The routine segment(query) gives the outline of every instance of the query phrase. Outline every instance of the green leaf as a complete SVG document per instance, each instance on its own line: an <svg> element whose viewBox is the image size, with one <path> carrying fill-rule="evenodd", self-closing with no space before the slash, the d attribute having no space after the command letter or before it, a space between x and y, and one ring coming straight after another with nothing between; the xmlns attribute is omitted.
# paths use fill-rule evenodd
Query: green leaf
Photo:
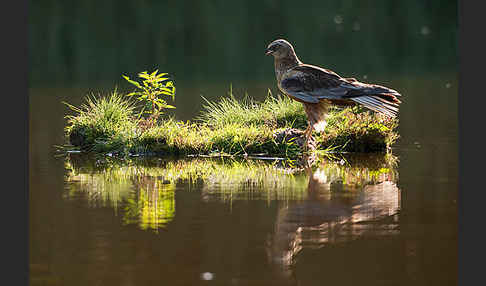
<svg viewBox="0 0 486 286"><path fill-rule="evenodd" d="M148 79L151 77L145 72L144 73L140 73L137 75L141 78Z"/></svg>
<svg viewBox="0 0 486 286"><path fill-rule="evenodd" d="M159 108L160 109L166 108L167 105L165 103L159 102L155 102L156 104Z"/></svg>
<svg viewBox="0 0 486 286"><path fill-rule="evenodd" d="M151 72L150 76L153 77L157 74L158 70L159 69L155 70L152 74Z"/></svg>
<svg viewBox="0 0 486 286"><path fill-rule="evenodd" d="M155 77L157 78L161 78L163 76L168 75L168 73L163 73L159 74Z"/></svg>
<svg viewBox="0 0 486 286"><path fill-rule="evenodd" d="M123 75L124 78L130 83L138 87L138 88L142 88L140 84L137 82L129 79L129 77Z"/></svg>
<svg viewBox="0 0 486 286"><path fill-rule="evenodd" d="M164 87L162 87L161 89L162 91L166 91L172 93L173 93L173 89L168 88Z"/></svg>

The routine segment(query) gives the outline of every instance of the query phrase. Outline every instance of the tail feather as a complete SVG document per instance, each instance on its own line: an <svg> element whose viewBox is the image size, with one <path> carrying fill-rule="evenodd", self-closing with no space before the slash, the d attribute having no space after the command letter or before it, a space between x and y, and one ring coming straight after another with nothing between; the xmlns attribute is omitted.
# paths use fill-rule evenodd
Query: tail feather
<svg viewBox="0 0 486 286"><path fill-rule="evenodd" d="M355 88L348 93L348 99L360 104L367 108L376 112L382 113L388 116L392 117L396 117L398 114L401 94L394 90L380 85L352 82Z"/></svg>
<svg viewBox="0 0 486 286"><path fill-rule="evenodd" d="M399 111L398 103L389 101L384 99L378 95L367 95L363 96L351 98L351 100L360 104L367 108L376 112L382 113L390 117L396 117Z"/></svg>

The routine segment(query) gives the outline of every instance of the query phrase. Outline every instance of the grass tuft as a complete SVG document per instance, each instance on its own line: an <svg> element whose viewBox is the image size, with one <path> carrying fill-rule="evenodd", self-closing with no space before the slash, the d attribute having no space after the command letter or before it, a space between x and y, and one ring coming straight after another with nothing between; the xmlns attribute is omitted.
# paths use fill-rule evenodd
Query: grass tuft
<svg viewBox="0 0 486 286"><path fill-rule="evenodd" d="M203 107L201 114L197 119L201 122L216 128L220 128L230 124L236 124L244 126L255 125L261 126L264 125L273 128L306 128L307 121L302 104L299 103L285 96L280 96L272 97L270 91L263 102L256 101L247 95L241 100L237 100L230 90L229 96L221 98L219 102L211 102L205 99L206 103Z"/></svg>
<svg viewBox="0 0 486 286"><path fill-rule="evenodd" d="M83 150L89 151L100 152L108 151L125 147L136 136L137 128L137 119L135 115L135 104L127 100L115 90L108 96L92 95L86 97L86 103L82 104L80 108L65 103L69 108L77 113L76 115L70 115L66 116L68 125L65 127L66 134L73 145L78 146Z"/></svg>

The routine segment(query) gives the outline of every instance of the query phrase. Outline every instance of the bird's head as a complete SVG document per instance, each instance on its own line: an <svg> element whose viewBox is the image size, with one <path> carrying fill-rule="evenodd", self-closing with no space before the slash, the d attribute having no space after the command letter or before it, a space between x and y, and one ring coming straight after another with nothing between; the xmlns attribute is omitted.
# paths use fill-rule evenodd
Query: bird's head
<svg viewBox="0 0 486 286"><path fill-rule="evenodd" d="M269 44L267 47L266 51L266 55L271 55L275 57L276 59L290 56L294 56L295 54L294 50L291 44L287 41L283 39L277 39Z"/></svg>

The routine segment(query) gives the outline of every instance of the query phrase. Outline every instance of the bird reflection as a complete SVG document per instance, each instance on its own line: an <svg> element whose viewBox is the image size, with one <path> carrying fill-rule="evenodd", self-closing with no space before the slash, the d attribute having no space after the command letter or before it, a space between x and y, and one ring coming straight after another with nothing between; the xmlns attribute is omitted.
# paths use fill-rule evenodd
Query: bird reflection
<svg viewBox="0 0 486 286"><path fill-rule="evenodd" d="M319 168L314 171L307 166L308 183L307 196L305 200L292 202L280 208L278 212L274 230L267 240L267 254L273 264L283 266L290 276L289 266L295 263L297 254L304 248L311 249L353 240L360 237L391 235L398 234L398 216L400 208L400 191L394 181L384 176L373 182L365 178L357 188L344 181L349 178L341 172L335 173L326 172Z"/></svg>

